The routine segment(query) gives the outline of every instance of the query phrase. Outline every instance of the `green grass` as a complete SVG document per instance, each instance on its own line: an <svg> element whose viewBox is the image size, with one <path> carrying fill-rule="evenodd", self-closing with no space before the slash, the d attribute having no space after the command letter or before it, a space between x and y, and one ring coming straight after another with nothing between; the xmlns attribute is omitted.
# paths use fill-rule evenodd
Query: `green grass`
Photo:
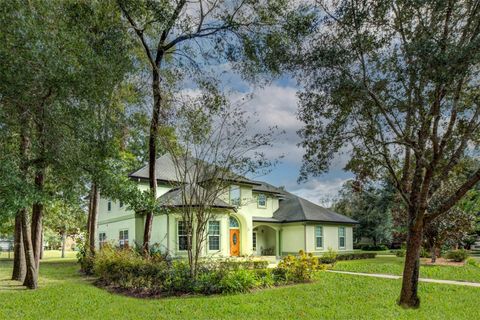
<svg viewBox="0 0 480 320"><path fill-rule="evenodd" d="M419 289L423 307L417 310L404 310L395 304L400 288L400 281L337 274L322 272L315 283L260 290L249 294L218 296L175 297L171 298L142 300L113 294L96 287L78 273L78 266L73 259L58 259L50 258L41 263L40 289L33 291L26 290L17 283L8 280L11 270L11 261L0 261L0 319L249 319L296 319L300 318L323 319L453 319L473 319L478 311L478 300L480 289L468 287L421 283Z"/></svg>
<svg viewBox="0 0 480 320"><path fill-rule="evenodd" d="M395 256L395 253L390 250L374 251L370 251L358 249L355 249L354 252L361 253L376 253L378 255L384 255Z"/></svg>
<svg viewBox="0 0 480 320"><path fill-rule="evenodd" d="M61 251L59 250L47 250L45 251L44 252L44 259L52 259L61 258ZM75 251L65 251L65 254L66 258L73 258L77 255ZM0 252L0 260L3 259L8 259L9 255L8 252ZM13 252L10 252L10 259L14 258L13 257Z"/></svg>
<svg viewBox="0 0 480 320"><path fill-rule="evenodd" d="M374 259L344 261L340 261L335 265L334 270L370 273L401 275L403 271L404 258L392 257L377 257ZM463 281L480 282L480 268L478 267L468 265L462 266L439 266L421 265L420 270L420 277L426 278Z"/></svg>

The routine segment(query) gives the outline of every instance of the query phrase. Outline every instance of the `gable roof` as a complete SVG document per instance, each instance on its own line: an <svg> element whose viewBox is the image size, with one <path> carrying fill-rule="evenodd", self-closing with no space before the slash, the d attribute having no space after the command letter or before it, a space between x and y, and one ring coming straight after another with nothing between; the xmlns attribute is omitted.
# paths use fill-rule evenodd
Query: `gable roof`
<svg viewBox="0 0 480 320"><path fill-rule="evenodd" d="M346 216L342 215L290 193L281 188L276 187L263 181L255 181L239 175L233 175L229 180L234 183L244 184L248 184L252 186L252 191L269 193L281 199L279 203L279 207L273 214L272 218L253 217L253 221L274 222L278 223L287 222L323 222L349 224L357 224L358 222ZM193 194L194 190L198 192L204 189L198 186L194 188L190 185L191 181L180 181L180 177L187 177L190 175L179 172L170 154L167 153L156 160L156 174L157 180L177 183L186 182L187 184L183 190L187 193ZM178 207L185 206L182 188L178 187L171 190L158 198L158 200L164 207ZM128 175L132 178L149 179L148 165ZM188 157L185 167L197 170L196 166L201 164L200 170L206 170L207 165ZM235 209L235 207L218 198L213 201L212 207ZM187 205L196 205L190 199Z"/></svg>
<svg viewBox="0 0 480 320"><path fill-rule="evenodd" d="M213 168L213 166L200 160L195 160L192 156L185 159L186 163L182 163L179 167L175 165L175 162L170 153L167 153L156 159L155 172L156 179L161 181L181 183L182 182L191 183L196 181L192 181L191 176L188 172L194 175L198 175L203 174L204 176L203 181L207 181L209 176L208 170ZM223 179L234 183L245 184L260 186L261 182L254 181L237 174L232 173ZM140 179L149 179L149 167L147 165L128 175L130 176L128 177ZM202 182L202 178L196 178L197 182ZM185 179L190 181L181 181Z"/></svg>
<svg viewBox="0 0 480 320"><path fill-rule="evenodd" d="M192 184L188 184L183 188L175 188L170 190L164 194L160 196L157 200L163 207L174 207L193 206L197 206L202 204L196 201L204 195L200 194L207 191L198 185L194 186ZM234 209L235 207L216 197L210 207L219 208L223 208ZM199 194L199 197L195 197L194 194ZM184 198L189 197L186 199Z"/></svg>
<svg viewBox="0 0 480 320"><path fill-rule="evenodd" d="M156 159L155 174L157 180L172 182L180 182L179 179L180 175L176 167L170 154L167 153ZM129 173L129 177L134 178L145 179L149 179L149 169L148 165L147 165L130 174Z"/></svg>
<svg viewBox="0 0 480 320"><path fill-rule="evenodd" d="M263 192L270 193L274 194L278 196L283 196L287 193L286 192L284 189L276 187L272 185L265 182L259 181L253 181L256 182L258 184L252 188L252 191L257 192Z"/></svg>
<svg viewBox="0 0 480 320"><path fill-rule="evenodd" d="M273 217L276 220L280 222L298 222L302 221L338 223L347 224L357 224L357 221L348 217L313 203L307 200L289 193L287 193L287 198L280 201L279 208L274 212Z"/></svg>

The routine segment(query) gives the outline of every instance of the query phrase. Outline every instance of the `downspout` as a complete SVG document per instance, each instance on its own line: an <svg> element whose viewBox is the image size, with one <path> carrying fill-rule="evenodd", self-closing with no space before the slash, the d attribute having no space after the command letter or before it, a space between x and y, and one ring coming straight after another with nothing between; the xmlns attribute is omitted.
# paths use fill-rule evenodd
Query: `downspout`
<svg viewBox="0 0 480 320"><path fill-rule="evenodd" d="M281 258L282 255L282 230L280 227L279 234L279 254Z"/></svg>
<svg viewBox="0 0 480 320"><path fill-rule="evenodd" d="M308 224L304 223L304 250L305 254L307 250L307 225Z"/></svg>
<svg viewBox="0 0 480 320"><path fill-rule="evenodd" d="M167 238L167 254L171 255L170 254L170 241L169 232L170 226L169 219L169 215L167 212L167 230L166 234Z"/></svg>

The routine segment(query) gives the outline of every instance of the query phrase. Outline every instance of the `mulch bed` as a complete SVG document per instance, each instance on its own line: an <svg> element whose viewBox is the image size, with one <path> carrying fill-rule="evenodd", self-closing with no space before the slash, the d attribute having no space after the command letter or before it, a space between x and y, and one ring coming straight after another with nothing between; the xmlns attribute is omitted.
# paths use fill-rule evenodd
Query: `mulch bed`
<svg viewBox="0 0 480 320"><path fill-rule="evenodd" d="M424 265L430 265L434 266L435 265L452 266L456 266L460 267L465 265L465 262L456 262L445 259L445 258L440 257L438 258L437 258L435 263L431 263L431 259L429 258L422 258L421 260L421 264Z"/></svg>

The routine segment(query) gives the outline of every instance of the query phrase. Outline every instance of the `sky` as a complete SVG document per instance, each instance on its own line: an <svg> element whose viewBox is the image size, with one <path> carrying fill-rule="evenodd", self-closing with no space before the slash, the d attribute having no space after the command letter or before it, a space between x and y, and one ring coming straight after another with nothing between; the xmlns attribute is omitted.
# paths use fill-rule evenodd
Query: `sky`
<svg viewBox="0 0 480 320"><path fill-rule="evenodd" d="M297 94L298 88L293 80L287 76L281 78L267 85L260 87L256 87L243 81L240 77L233 73L227 72L222 80L225 86L238 92L239 96L251 94L251 98L244 106L245 110L256 114L259 119L259 126L276 126L285 133L278 136L272 148L266 150L266 154L272 158L283 156L278 165L273 168L269 174L255 178L277 186L284 186L288 191L320 205L330 206L332 201L337 195L344 182L353 177L351 173L343 170L347 160L346 155L340 156L333 161L329 172L318 177L309 177L307 181L302 183L297 183L302 162L303 149L297 145L300 141L297 131L302 127L302 123L297 119ZM261 127L252 129L262 131Z"/></svg>

